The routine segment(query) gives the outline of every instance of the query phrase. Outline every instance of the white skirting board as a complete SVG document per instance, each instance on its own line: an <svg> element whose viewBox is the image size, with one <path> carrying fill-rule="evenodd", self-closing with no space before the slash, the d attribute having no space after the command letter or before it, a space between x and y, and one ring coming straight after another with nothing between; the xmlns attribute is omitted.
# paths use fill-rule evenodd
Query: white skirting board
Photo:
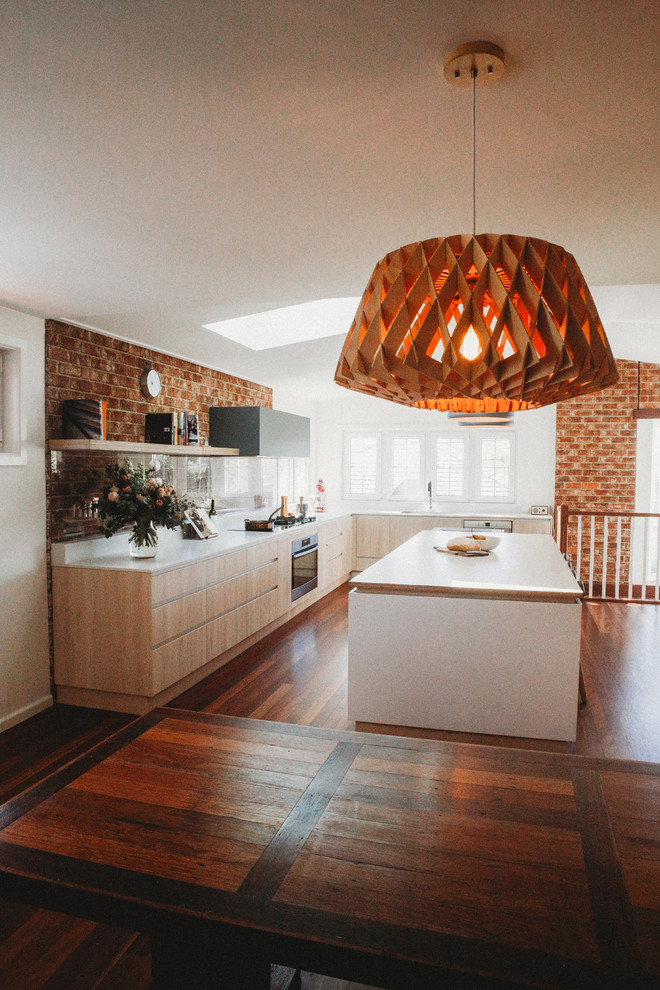
<svg viewBox="0 0 660 990"><path fill-rule="evenodd" d="M581 614L580 602L567 603L361 593L353 589L349 599L348 713L351 720L457 731L572 741L576 740Z"/></svg>
<svg viewBox="0 0 660 990"><path fill-rule="evenodd" d="M52 706L54 702L53 698L50 694L0 718L0 732L4 731L21 722Z"/></svg>

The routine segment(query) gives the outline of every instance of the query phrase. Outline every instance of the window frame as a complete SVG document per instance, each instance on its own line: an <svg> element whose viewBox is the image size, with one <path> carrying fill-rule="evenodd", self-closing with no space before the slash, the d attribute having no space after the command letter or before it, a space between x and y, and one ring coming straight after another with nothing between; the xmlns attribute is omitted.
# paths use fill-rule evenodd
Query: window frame
<svg viewBox="0 0 660 990"><path fill-rule="evenodd" d="M503 427L479 429L474 428L419 430L372 428L344 430L343 439L342 483L344 499L354 501L374 501L403 502L420 501L426 499L428 478L433 481L433 501L454 505L466 503L512 505L516 498L517 448L515 427ZM510 451L510 468L508 493L503 496L481 495L482 460L482 441L507 439ZM442 438L460 440L464 446L463 479L463 492L459 495L440 495L435 492L435 480L437 475L436 440ZM419 489L416 494L397 495L392 492L393 445L394 439L418 439L420 443L420 466ZM361 437L374 437L377 445L376 464L376 492L372 494L350 494L350 469L351 439Z"/></svg>
<svg viewBox="0 0 660 990"><path fill-rule="evenodd" d="M471 461L471 487L472 493L469 501L479 503L500 504L504 505L514 503L516 495L516 454L515 431L509 428L498 427L484 430L474 430L474 440L472 444ZM510 455L510 468L508 493L504 496L481 495L482 459L482 441L507 439L509 443Z"/></svg>
<svg viewBox="0 0 660 990"><path fill-rule="evenodd" d="M433 486L432 496L435 500L454 504L470 501L469 494L471 483L471 445L469 436L456 430L430 430L427 439L427 461ZM437 460L436 453L436 439L458 439L462 441L464 449L463 472L463 492L459 495L436 495Z"/></svg>
<svg viewBox="0 0 660 990"><path fill-rule="evenodd" d="M382 437L383 431L376 429L354 429L344 431L343 436L342 468L343 496L345 500L368 501L382 500L382 459L383 441ZM351 440L356 437L374 437L376 441L376 490L374 494L352 494L350 490Z"/></svg>
<svg viewBox="0 0 660 990"><path fill-rule="evenodd" d="M23 380L27 357L27 342L0 334L0 352L2 356L2 370L0 374L0 398L3 442L0 446L0 466L22 466L27 464L27 452L23 438Z"/></svg>
<svg viewBox="0 0 660 990"><path fill-rule="evenodd" d="M423 497L424 483L423 479L426 472L427 454L425 433L420 431L398 430L387 430L382 433L381 447L382 451L382 468L381 481L382 499L390 501L401 501L405 502ZM398 495L393 493L393 470L394 466L393 449L394 440L406 440L411 439L419 442L420 458L419 483L419 494L406 494Z"/></svg>

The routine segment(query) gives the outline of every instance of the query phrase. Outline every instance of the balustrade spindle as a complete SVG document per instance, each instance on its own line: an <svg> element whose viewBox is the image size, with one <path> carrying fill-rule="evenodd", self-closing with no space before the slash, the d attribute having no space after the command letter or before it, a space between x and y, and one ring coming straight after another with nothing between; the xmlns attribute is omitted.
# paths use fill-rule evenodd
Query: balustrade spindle
<svg viewBox="0 0 660 990"><path fill-rule="evenodd" d="M642 599L646 599L647 579L648 575L647 570L648 548L648 518L644 517L642 524L643 534L643 544L642 569L640 591L640 595Z"/></svg>
<svg viewBox="0 0 660 990"><path fill-rule="evenodd" d="M639 601L660 604L660 513L644 513L613 511L570 510L567 505L557 507L557 538L563 551L567 553L569 545L575 554L577 579L586 581L585 598L597 600ZM586 519L589 526L588 548L584 546ZM602 561L597 566L596 555L602 551ZM587 567L586 554L588 554L588 579L586 575ZM616 517L616 531L611 523ZM655 563L653 564L653 548L655 544ZM614 579L612 584L612 567L614 567Z"/></svg>
<svg viewBox="0 0 660 990"><path fill-rule="evenodd" d="M590 536L589 572L589 597L593 598L594 561L595 533L595 516L591 515Z"/></svg>
<svg viewBox="0 0 660 990"><path fill-rule="evenodd" d="M617 542L616 551L615 574L615 598L619 599L621 562L621 549L622 519L620 515L617 519L617 534L616 538Z"/></svg>

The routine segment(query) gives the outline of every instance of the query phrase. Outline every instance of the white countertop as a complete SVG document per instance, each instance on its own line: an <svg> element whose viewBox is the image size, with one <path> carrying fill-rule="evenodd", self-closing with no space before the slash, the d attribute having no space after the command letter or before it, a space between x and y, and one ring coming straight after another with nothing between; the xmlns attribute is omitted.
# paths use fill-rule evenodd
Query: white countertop
<svg viewBox="0 0 660 990"><path fill-rule="evenodd" d="M455 536L466 536L465 531L427 530L419 533L352 579L351 583L358 591L379 593L503 599L572 602L581 597L583 593L552 537L544 534L495 534L502 539L498 546L486 556L464 557L436 551L435 546L446 547L447 540Z"/></svg>
<svg viewBox="0 0 660 990"><path fill-rule="evenodd" d="M156 557L139 559L130 557L129 531L117 534L107 539L103 537L77 542L54 544L52 548L52 566L72 566L86 568L144 572L155 574L196 563L219 555L265 543L288 538L303 538L328 522L347 517L351 514L320 514L314 522L286 528L280 527L273 531L247 531L238 528L243 522L243 512L235 523L236 529L222 529L218 536L207 539L183 539L180 530L158 529L159 542Z"/></svg>

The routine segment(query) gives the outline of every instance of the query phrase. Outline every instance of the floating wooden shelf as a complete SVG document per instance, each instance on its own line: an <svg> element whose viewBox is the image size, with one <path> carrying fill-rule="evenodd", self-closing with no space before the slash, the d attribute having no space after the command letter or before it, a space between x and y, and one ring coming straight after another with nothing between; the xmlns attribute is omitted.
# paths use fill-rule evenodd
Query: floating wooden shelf
<svg viewBox="0 0 660 990"><path fill-rule="evenodd" d="M78 451L87 452L104 451L109 452L158 453L169 456L210 457L227 456L239 456L239 448L224 448L211 446L185 445L170 445L141 442L82 439L54 439L49 442L50 449L56 451Z"/></svg>

